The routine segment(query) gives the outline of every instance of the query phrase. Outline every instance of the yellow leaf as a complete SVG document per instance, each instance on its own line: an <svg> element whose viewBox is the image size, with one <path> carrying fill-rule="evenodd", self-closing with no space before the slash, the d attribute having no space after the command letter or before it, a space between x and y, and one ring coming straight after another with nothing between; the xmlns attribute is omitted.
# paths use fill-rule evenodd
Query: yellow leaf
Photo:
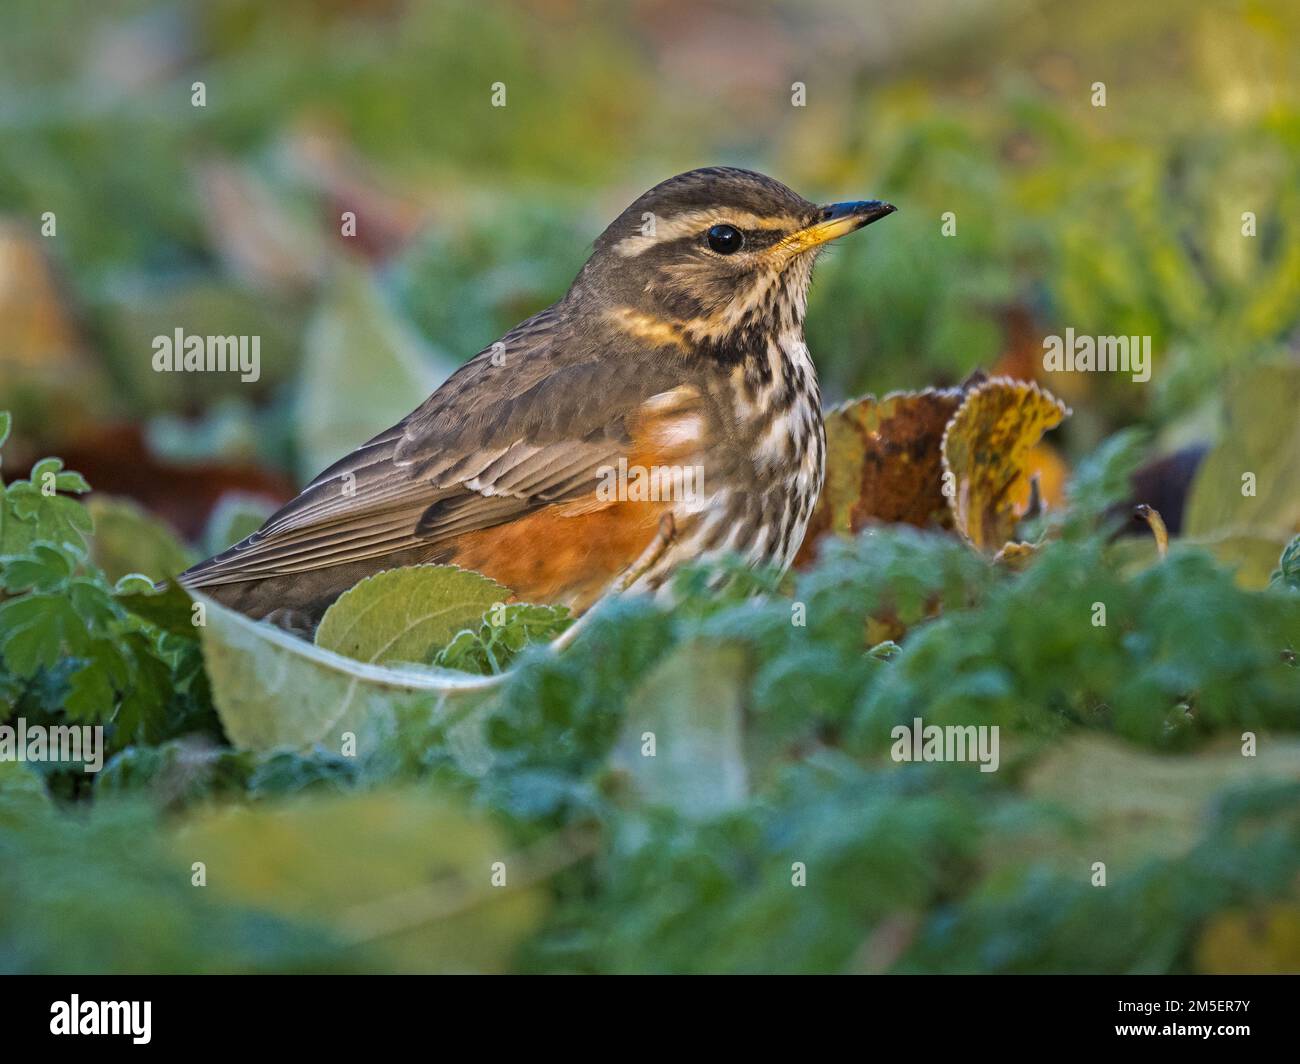
<svg viewBox="0 0 1300 1064"><path fill-rule="evenodd" d="M1066 406L1035 383L994 377L973 387L948 425L942 441L943 471L952 474L953 495L949 499L960 535L978 549L990 553L998 552L1013 534L1016 524L1024 512L1024 503L1016 500L1026 499L1031 454L1043 433L1059 424L1070 412Z"/></svg>

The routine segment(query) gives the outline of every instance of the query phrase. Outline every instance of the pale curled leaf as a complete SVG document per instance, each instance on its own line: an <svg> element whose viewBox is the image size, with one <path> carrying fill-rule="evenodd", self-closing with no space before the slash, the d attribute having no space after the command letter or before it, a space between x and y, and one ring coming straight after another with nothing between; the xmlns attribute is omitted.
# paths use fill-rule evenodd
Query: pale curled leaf
<svg viewBox="0 0 1300 1064"><path fill-rule="evenodd" d="M339 753L347 733L354 734L359 757L375 752L397 729L405 712L436 720L464 717L471 733L477 719L471 711L487 703L496 680L419 666L394 667L359 662L307 642L267 623L255 621L196 592L193 597L204 606L204 623L199 630L214 703L227 736L236 748L258 750L305 750L317 745ZM480 763L486 755L470 733L462 736L466 758Z"/></svg>

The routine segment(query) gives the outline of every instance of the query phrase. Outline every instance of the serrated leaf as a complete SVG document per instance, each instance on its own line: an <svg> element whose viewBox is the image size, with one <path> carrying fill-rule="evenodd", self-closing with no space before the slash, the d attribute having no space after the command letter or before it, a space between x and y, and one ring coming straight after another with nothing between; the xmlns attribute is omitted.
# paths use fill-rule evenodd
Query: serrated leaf
<svg viewBox="0 0 1300 1064"><path fill-rule="evenodd" d="M93 522L83 503L62 495L44 496L27 481L18 481L6 487L4 501L7 511L0 525L0 554L17 554L25 552L35 542L42 541L65 546L83 554L87 547L87 539L93 528Z"/></svg>
<svg viewBox="0 0 1300 1064"><path fill-rule="evenodd" d="M486 610L509 597L509 589L477 573L452 566L419 565L380 572L363 580L339 597L324 614L315 636L316 645L364 662L382 664L397 662L426 663L462 629L477 627Z"/></svg>
<svg viewBox="0 0 1300 1064"><path fill-rule="evenodd" d="M4 590L15 593L28 590L49 591L63 583L72 573L75 561L69 554L49 544L37 543L25 554L0 558L0 568Z"/></svg>
<svg viewBox="0 0 1300 1064"><path fill-rule="evenodd" d="M496 606L489 610L477 629L470 628L460 631L433 659L435 665L483 675L491 675L503 672L527 646L548 641L565 631L573 621L567 607L521 603L510 603L502 606L498 623Z"/></svg>
<svg viewBox="0 0 1300 1064"><path fill-rule="evenodd" d="M108 658L99 658L87 663L75 671L69 679L69 691L64 702L64 707L70 719L81 722L106 720L111 714L116 704L116 691L112 683Z"/></svg>
<svg viewBox="0 0 1300 1064"><path fill-rule="evenodd" d="M40 669L53 666L62 656L65 627L69 617L74 625L78 623L66 600L58 595L33 593L0 604L0 653L9 671L20 677L30 677Z"/></svg>
<svg viewBox="0 0 1300 1064"><path fill-rule="evenodd" d="M55 478L56 490L77 494L82 494L90 491L90 485L80 473L73 471L64 471L58 473Z"/></svg>
<svg viewBox="0 0 1300 1064"><path fill-rule="evenodd" d="M32 467L28 478L31 484L39 491L43 491L47 482L56 482L57 475L63 470L63 460L57 457L49 456L35 462Z"/></svg>

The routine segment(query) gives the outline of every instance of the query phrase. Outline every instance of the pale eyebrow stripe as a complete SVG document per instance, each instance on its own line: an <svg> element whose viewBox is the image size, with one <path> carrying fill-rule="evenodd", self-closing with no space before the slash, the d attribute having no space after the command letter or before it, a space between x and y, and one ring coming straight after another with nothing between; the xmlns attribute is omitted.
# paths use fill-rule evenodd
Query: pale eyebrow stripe
<svg viewBox="0 0 1300 1064"><path fill-rule="evenodd" d="M613 245L613 250L622 257L630 257L638 255L658 244L696 234L714 224L729 223L743 229L762 229L781 230L788 224L788 220L761 217L745 211L716 208L684 211L667 218L654 217L655 227L653 237L639 232L624 238Z"/></svg>

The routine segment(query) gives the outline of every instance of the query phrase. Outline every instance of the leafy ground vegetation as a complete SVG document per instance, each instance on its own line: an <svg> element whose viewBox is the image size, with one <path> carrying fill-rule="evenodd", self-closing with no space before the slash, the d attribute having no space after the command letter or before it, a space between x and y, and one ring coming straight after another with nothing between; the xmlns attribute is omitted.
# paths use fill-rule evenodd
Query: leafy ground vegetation
<svg viewBox="0 0 1300 1064"><path fill-rule="evenodd" d="M563 9L499 4L139 2L60 26L43 3L15 3L0 48L0 240L0 491L0 725L103 725L104 770L0 759L0 969L19 971L1300 971L1300 430L1300 105L1294 5L1114 4L895 6L865 24L841 4L639 5L578 24ZM807 327L829 400L830 478L807 544L791 574L747 573L726 561L680 574L673 604L624 597L577 621L547 604L503 603L506 590L456 569L383 573L348 592L310 642L152 583L245 535L304 479L411 408L451 367L562 292L601 226L635 194L670 173L718 160L756 166L812 195L888 197L901 211L819 264ZM259 379L153 372L151 341L180 327L190 334L261 336ZM1041 339L1065 332L1152 337L1151 380L1048 370ZM896 727L998 727L997 771L971 761L900 761ZM1137 502L1159 510L1168 535L1130 517ZM488 86L504 79L510 105L490 111ZM343 210L360 217L356 238L339 234ZM717 63L739 38L749 62ZM807 107L791 107L792 82L807 82Z"/></svg>

